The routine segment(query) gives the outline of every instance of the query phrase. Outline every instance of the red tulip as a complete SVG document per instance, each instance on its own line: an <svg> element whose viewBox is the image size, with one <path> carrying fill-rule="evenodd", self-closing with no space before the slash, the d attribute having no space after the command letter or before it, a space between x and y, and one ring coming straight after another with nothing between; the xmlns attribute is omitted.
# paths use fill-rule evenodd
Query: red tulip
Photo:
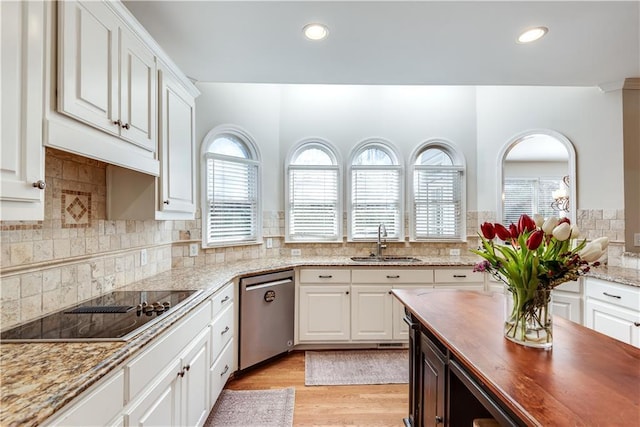
<svg viewBox="0 0 640 427"><path fill-rule="evenodd" d="M494 229L496 234L501 240L506 241L510 239L511 238L511 234L507 228L503 225L499 223L495 223L494 225Z"/></svg>
<svg viewBox="0 0 640 427"><path fill-rule="evenodd" d="M480 227L483 235L486 239L491 240L495 237L495 232L493 224L486 222L484 222Z"/></svg>
<svg viewBox="0 0 640 427"><path fill-rule="evenodd" d="M526 242L526 245L529 250L536 250L541 244L543 240L544 234L545 233L541 230L535 230L529 237Z"/></svg>
<svg viewBox="0 0 640 427"><path fill-rule="evenodd" d="M535 221L530 217L526 214L522 214L519 219L518 224L518 230L520 234L527 232L532 231L536 229Z"/></svg>
<svg viewBox="0 0 640 427"><path fill-rule="evenodd" d="M509 227L509 231L512 239L517 239L520 233L519 233L517 228L515 224L511 223Z"/></svg>
<svg viewBox="0 0 640 427"><path fill-rule="evenodd" d="M558 224L559 225L566 222L566 223L571 224L570 219L566 217L564 217L559 219Z"/></svg>

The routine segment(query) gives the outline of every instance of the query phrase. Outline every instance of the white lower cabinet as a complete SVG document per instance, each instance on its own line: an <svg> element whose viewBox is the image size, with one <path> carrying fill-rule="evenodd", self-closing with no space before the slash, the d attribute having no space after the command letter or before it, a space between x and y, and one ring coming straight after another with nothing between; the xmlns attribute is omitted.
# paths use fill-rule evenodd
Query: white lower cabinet
<svg viewBox="0 0 640 427"><path fill-rule="evenodd" d="M350 343L408 341L408 329L403 322L404 312L402 305L394 298L391 292L393 288L433 288L434 270L421 268L354 268L350 270L327 268L329 269L301 269L299 273L298 298L298 339L300 343L324 343L335 342Z"/></svg>
<svg viewBox="0 0 640 427"><path fill-rule="evenodd" d="M552 291L552 311L553 315L559 316L579 324L583 324L583 291L582 280L565 282L557 287Z"/></svg>
<svg viewBox="0 0 640 427"><path fill-rule="evenodd" d="M341 285L300 285L298 296L299 300L299 341L350 341L351 312L350 303L350 285L345 284Z"/></svg>
<svg viewBox="0 0 640 427"><path fill-rule="evenodd" d="M586 297L585 308L585 326L626 343L640 347L640 288L588 277L585 281L585 293Z"/></svg>
<svg viewBox="0 0 640 427"><path fill-rule="evenodd" d="M124 370L119 368L116 372L111 374L93 387L74 405L52 421L47 423L47 425L58 426L84 426L91 425L114 426L123 425L123 420L122 411L124 403Z"/></svg>
<svg viewBox="0 0 640 427"><path fill-rule="evenodd" d="M389 340L393 338L392 315L392 298L390 285L351 285L351 340Z"/></svg>
<svg viewBox="0 0 640 427"><path fill-rule="evenodd" d="M213 363L209 370L211 405L212 408L223 389L232 372L234 372L234 340L232 337L222 350L218 358Z"/></svg>

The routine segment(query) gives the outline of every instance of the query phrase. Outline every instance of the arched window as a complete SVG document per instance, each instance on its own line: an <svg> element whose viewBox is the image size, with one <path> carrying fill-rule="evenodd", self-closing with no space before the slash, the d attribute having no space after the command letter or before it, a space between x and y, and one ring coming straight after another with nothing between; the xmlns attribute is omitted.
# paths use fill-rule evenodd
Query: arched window
<svg viewBox="0 0 640 427"><path fill-rule="evenodd" d="M385 227L387 240L400 240L404 238L403 231L402 167L399 161L399 157L390 143L377 140L371 140L362 143L355 147L351 157L350 168L350 195L348 215L349 233L349 240L373 240L377 239L378 228L382 223Z"/></svg>
<svg viewBox="0 0 640 427"><path fill-rule="evenodd" d="M286 165L287 184L286 189L286 200L287 204L285 212L286 235L287 241L325 241L334 242L342 240L341 178L340 162L334 148L327 141L313 140L298 143L292 150Z"/></svg>
<svg viewBox="0 0 640 427"><path fill-rule="evenodd" d="M464 177L465 163L462 155L458 153L452 145L443 141L433 141L422 144L412 155L412 190L410 218L411 229L410 234L412 240L465 240L465 181Z"/></svg>
<svg viewBox="0 0 640 427"><path fill-rule="evenodd" d="M260 235L261 223L260 218L259 163L258 152L252 139L247 133L237 129L225 127L218 127L209 132L203 142L202 157L203 191L203 212L202 216L203 246L208 247L257 242Z"/></svg>

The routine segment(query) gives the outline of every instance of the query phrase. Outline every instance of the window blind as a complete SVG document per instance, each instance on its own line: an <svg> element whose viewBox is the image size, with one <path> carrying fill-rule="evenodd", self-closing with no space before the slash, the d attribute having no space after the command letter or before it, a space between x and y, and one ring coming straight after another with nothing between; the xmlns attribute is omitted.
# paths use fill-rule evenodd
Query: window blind
<svg viewBox="0 0 640 427"><path fill-rule="evenodd" d="M207 185L208 215L206 236L207 242L212 244L242 241L252 241L257 240L257 210L258 206L257 195L257 165L251 162L216 158L207 158Z"/></svg>
<svg viewBox="0 0 640 427"><path fill-rule="evenodd" d="M462 188L463 170L457 167L433 166L416 166L414 170L414 205L413 217L415 224L415 236L416 240L425 239L443 239L462 238Z"/></svg>
<svg viewBox="0 0 640 427"><path fill-rule="evenodd" d="M338 167L326 168L299 167L289 166L289 238L296 240L329 240L334 241L338 239L338 223L340 216L338 210Z"/></svg>
<svg viewBox="0 0 640 427"><path fill-rule="evenodd" d="M370 169L362 168L354 168L352 171L351 212L352 239L376 239L379 224L384 224L387 232L387 237L391 239L399 239L401 214L401 186L400 182L401 176L399 168Z"/></svg>
<svg viewBox="0 0 640 427"><path fill-rule="evenodd" d="M545 217L554 216L559 216L559 212L550 206L553 200L552 193L558 187L560 178L506 178L504 182L504 223L507 225L512 223L517 224L520 216L524 213L528 215L539 214Z"/></svg>

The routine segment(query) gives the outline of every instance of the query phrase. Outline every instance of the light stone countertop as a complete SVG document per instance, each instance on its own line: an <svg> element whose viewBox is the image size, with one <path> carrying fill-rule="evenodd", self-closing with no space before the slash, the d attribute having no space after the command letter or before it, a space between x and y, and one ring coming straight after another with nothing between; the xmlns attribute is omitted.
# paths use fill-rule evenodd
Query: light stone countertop
<svg viewBox="0 0 640 427"><path fill-rule="evenodd" d="M277 258L241 261L226 264L174 269L123 287L117 290L149 290L194 289L204 290L182 306L169 313L160 321L126 342L48 343L3 343L0 347L0 387L1 395L0 426L37 426L59 411L65 405L141 349L199 304L227 283L237 277L296 267L355 267L359 266L378 267L473 266L479 259L475 257L450 257L438 258L420 257L423 262L375 262L367 263L351 261L348 257L285 257ZM637 270L601 267L591 276L638 286L640 282Z"/></svg>

